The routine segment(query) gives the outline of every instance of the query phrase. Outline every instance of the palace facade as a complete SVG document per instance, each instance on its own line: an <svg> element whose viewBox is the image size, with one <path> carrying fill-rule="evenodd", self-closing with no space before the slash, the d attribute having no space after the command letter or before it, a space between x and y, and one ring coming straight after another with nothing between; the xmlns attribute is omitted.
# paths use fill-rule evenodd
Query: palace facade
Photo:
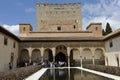
<svg viewBox="0 0 120 80"><path fill-rule="evenodd" d="M1 25L0 28L0 52L0 60L0 71L9 69L8 68L8 63L11 62L14 66L15 67L23 63L44 62L44 61L57 62L61 61L67 63L67 66L81 66L84 64L106 65L113 66L119 66L120 58L119 60L120 52L120 41L119 43L120 37L120 29L117 30L113 32L106 36L102 36L102 24L100 23L93 23L89 24L84 32L82 29L82 21L81 4L79 3L56 4L41 3L37 3L36 6L36 28L35 32L30 24L23 23L19 24L19 36L16 36L2 27Z"/></svg>

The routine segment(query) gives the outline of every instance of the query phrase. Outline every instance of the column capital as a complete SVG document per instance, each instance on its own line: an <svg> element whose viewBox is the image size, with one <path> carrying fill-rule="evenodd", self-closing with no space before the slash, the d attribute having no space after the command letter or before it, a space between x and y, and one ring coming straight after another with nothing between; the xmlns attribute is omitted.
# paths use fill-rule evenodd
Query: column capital
<svg viewBox="0 0 120 80"><path fill-rule="evenodd" d="M30 58L31 57L33 48L31 47L28 48L29 54Z"/></svg>
<svg viewBox="0 0 120 80"><path fill-rule="evenodd" d="M50 49L54 50L57 48L53 47Z"/></svg>
<svg viewBox="0 0 120 80"><path fill-rule="evenodd" d="M42 47L40 48L41 52L41 59L42 57L41 62L43 62L43 60L44 56L43 58L44 53L44 49L46 48Z"/></svg>
<svg viewBox="0 0 120 80"><path fill-rule="evenodd" d="M39 48L42 49L46 49L43 47Z"/></svg>
<svg viewBox="0 0 120 80"><path fill-rule="evenodd" d="M70 49L69 45L67 48L68 49Z"/></svg>
<svg viewBox="0 0 120 80"><path fill-rule="evenodd" d="M43 47L40 48L41 52L41 56L43 57L44 51L45 48Z"/></svg>

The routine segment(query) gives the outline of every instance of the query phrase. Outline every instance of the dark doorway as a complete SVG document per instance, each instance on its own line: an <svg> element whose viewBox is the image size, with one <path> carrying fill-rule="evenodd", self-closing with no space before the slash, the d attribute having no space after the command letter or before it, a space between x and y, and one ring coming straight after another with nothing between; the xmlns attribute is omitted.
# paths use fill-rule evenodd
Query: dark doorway
<svg viewBox="0 0 120 80"><path fill-rule="evenodd" d="M61 52L57 54L55 58L56 63L57 62L62 61L62 62L66 62L66 55L63 53Z"/></svg>

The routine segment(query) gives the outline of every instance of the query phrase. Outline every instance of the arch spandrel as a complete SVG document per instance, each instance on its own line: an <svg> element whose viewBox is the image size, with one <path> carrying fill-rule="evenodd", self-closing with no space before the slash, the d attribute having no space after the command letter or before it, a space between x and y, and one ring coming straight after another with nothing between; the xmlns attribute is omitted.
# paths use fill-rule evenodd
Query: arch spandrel
<svg viewBox="0 0 120 80"><path fill-rule="evenodd" d="M51 49L47 48L44 50L43 59L43 61L48 61L52 62L53 60L53 53Z"/></svg>

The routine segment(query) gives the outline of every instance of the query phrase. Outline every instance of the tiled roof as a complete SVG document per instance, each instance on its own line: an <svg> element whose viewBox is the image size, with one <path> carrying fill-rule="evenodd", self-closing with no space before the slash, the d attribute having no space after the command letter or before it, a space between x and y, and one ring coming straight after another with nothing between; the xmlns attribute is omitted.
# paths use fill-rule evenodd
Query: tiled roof
<svg viewBox="0 0 120 80"><path fill-rule="evenodd" d="M28 42L33 41L103 41L113 38L117 36L120 36L120 29L118 29L115 31L103 37L18 37L16 36L12 33L1 26L0 27L0 32L1 32L13 38L18 41L24 41L22 42L26 41L30 41Z"/></svg>
<svg viewBox="0 0 120 80"><path fill-rule="evenodd" d="M105 36L104 36L103 40L107 40L111 38L113 38L117 36L120 36L120 28L116 30Z"/></svg>
<svg viewBox="0 0 120 80"><path fill-rule="evenodd" d="M103 38L101 37L97 38L99 37L95 38L97 37L29 37L27 38L20 38L22 42L23 41L102 41Z"/></svg>
<svg viewBox="0 0 120 80"><path fill-rule="evenodd" d="M21 40L19 38L9 31L1 26L0 27L0 32L1 32L11 37L12 38L13 38L18 41Z"/></svg>

